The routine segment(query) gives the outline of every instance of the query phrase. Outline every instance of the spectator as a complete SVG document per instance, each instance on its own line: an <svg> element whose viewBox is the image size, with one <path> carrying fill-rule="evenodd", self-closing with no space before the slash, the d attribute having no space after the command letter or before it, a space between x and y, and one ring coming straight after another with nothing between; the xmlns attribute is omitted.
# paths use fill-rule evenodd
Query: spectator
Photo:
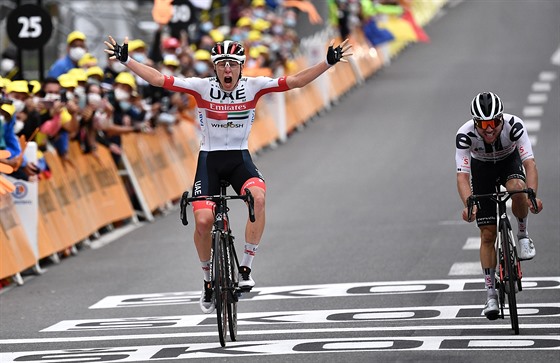
<svg viewBox="0 0 560 363"><path fill-rule="evenodd" d="M78 62L78 66L81 68L86 70L91 67L96 66L97 66L98 62L96 57L95 57L90 53L86 53Z"/></svg>
<svg viewBox="0 0 560 363"><path fill-rule="evenodd" d="M18 80L10 83L6 88L6 92L8 96L7 102L11 101L11 104L5 103L1 104L1 113L4 120L2 125L3 139L2 143L5 149L9 151L11 155L8 159L2 160L2 163L6 164L12 167L13 171L10 175L17 179L29 180L29 178L34 176L40 172L34 164L27 162L22 153L22 149L19 141L16 135L15 128L18 121L17 117L19 112L23 111L25 105L24 101L29 97L29 91L27 81L22 80Z"/></svg>
<svg viewBox="0 0 560 363"><path fill-rule="evenodd" d="M201 78L210 77L213 75L213 66L211 62L211 56L210 52L204 49L198 49L194 54L194 61L193 66L196 76Z"/></svg>
<svg viewBox="0 0 560 363"><path fill-rule="evenodd" d="M103 70L98 66L94 66L92 67L91 67L86 70L87 81L88 85L89 83L93 83L99 85L100 85L103 80L104 74Z"/></svg>
<svg viewBox="0 0 560 363"><path fill-rule="evenodd" d="M52 77L56 78L74 68L78 67L78 63L87 51L85 34L79 31L72 31L67 37L67 49L66 56L56 61L51 67L48 73L48 77Z"/></svg>
<svg viewBox="0 0 560 363"><path fill-rule="evenodd" d="M128 72L121 72L116 76L113 86L113 91L109 93L109 100L114 110L113 124L111 128L107 130L108 140L116 146L111 149L115 164L120 165L120 159L121 135L126 133L135 132L149 132L150 128L145 121L146 112L143 108L141 99L138 94L135 76Z"/></svg>
<svg viewBox="0 0 560 363"><path fill-rule="evenodd" d="M17 50L13 47L9 47L3 51L1 56L2 60L0 64L0 76L1 76L9 80L22 80L23 78L19 66Z"/></svg>

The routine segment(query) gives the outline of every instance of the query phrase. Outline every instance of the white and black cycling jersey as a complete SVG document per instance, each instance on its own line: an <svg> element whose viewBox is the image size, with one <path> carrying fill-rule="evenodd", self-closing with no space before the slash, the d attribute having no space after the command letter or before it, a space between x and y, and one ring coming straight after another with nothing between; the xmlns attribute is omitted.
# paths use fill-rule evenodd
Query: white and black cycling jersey
<svg viewBox="0 0 560 363"><path fill-rule="evenodd" d="M282 92L289 90L285 77L275 79L268 77L242 77L233 91L227 92L222 89L216 77L202 78L179 78L165 75L164 88L169 90L191 94L195 98L198 109L198 119L201 129L202 138L201 143L201 151L234 150L241 150L248 149L248 138L255 116L255 110L257 102L262 95L272 92Z"/></svg>
<svg viewBox="0 0 560 363"><path fill-rule="evenodd" d="M471 173L471 158L484 162L497 162L503 160L516 150L518 151L522 162L530 158L534 158L532 148L528 134L523 121L518 117L514 115L503 113L504 120L503 124L503 128L499 136L493 144L487 144L480 135L477 130L472 119L468 121L460 127L456 135L456 160L457 172L464 173Z"/></svg>

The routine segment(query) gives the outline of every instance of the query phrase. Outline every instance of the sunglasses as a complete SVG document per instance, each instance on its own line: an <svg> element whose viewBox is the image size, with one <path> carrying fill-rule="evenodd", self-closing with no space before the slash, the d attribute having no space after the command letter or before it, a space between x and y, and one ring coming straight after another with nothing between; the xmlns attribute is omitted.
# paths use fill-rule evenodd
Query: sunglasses
<svg viewBox="0 0 560 363"><path fill-rule="evenodd" d="M240 67L240 63L234 60L224 60L215 63L217 69L224 69L228 66L232 69L236 69Z"/></svg>
<svg viewBox="0 0 560 363"><path fill-rule="evenodd" d="M495 118L490 120L484 120L476 118L473 119L476 127L480 128L484 130L488 128L489 127L493 129L494 129L500 126L500 125L503 121L503 116L499 116Z"/></svg>

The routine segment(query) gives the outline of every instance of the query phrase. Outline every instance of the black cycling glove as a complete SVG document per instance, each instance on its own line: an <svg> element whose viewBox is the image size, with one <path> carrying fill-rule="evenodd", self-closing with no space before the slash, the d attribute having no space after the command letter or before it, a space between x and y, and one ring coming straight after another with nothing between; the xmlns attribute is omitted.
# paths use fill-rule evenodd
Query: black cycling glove
<svg viewBox="0 0 560 363"><path fill-rule="evenodd" d="M332 66L339 62L343 57L344 56L342 47L339 45L335 48L333 48L333 45L330 45L327 52L327 63Z"/></svg>
<svg viewBox="0 0 560 363"><path fill-rule="evenodd" d="M128 59L128 44L124 43L126 44L121 45L117 44L114 45L113 53L117 60L118 60L123 63L126 63Z"/></svg>
<svg viewBox="0 0 560 363"><path fill-rule="evenodd" d="M109 37L109 42L105 41L105 43L109 49L105 49L105 52L111 57L113 57L122 63L128 63L129 59L128 52L128 37L126 37L123 45L119 45L110 35Z"/></svg>

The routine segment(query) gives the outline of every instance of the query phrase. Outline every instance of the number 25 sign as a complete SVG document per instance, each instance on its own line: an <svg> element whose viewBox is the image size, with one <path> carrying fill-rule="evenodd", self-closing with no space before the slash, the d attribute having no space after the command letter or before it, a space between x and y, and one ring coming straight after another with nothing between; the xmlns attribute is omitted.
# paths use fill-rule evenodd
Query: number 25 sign
<svg viewBox="0 0 560 363"><path fill-rule="evenodd" d="M7 32L10 39L14 44L20 48L27 49L36 49L45 45L50 38L52 31L52 22L50 16L42 7L30 4L26 4L18 7L9 14L7 21Z"/></svg>

